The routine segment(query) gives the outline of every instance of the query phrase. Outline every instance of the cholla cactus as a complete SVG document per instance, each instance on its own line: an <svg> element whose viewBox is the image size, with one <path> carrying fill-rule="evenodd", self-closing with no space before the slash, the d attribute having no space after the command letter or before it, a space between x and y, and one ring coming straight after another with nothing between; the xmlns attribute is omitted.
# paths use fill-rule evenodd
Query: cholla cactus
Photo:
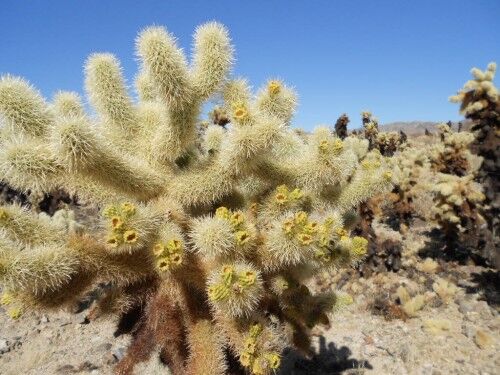
<svg viewBox="0 0 500 375"><path fill-rule="evenodd" d="M395 216L399 218L400 224L409 225L411 220L415 215L424 218L429 214L425 211L432 205L432 195L430 191L434 183L430 160L424 147L411 146L401 152L394 157L394 162L397 167L396 178L397 182L395 188L392 193L391 199L394 203L394 210Z"/></svg>
<svg viewBox="0 0 500 375"><path fill-rule="evenodd" d="M471 145L471 151L484 159L478 174L478 181L482 183L485 189L485 205L489 208L484 212L488 222L489 235L486 241L486 248L487 257L496 267L500 269L500 245L498 241L500 224L500 202L498 195L500 184L498 176L500 172L499 162L500 158L500 95L493 82L496 70L496 63L490 63L485 71L475 68L471 70L474 79L467 82L457 95L450 97L451 102L460 103L460 112L468 119L474 121L471 130L476 138Z"/></svg>
<svg viewBox="0 0 500 375"><path fill-rule="evenodd" d="M443 123L438 125L438 130L441 142L435 144L430 150L430 159L433 169L438 172L463 176L478 168L477 167L481 161L469 151L469 145L474 141L474 135L469 132L453 132L449 125Z"/></svg>
<svg viewBox="0 0 500 375"><path fill-rule="evenodd" d="M53 309L71 305L99 284L108 286L97 302L96 314L125 313L135 308L142 312L128 353L118 365L117 374L130 374L137 362L146 361L157 347L174 374L224 374L228 368L226 349L252 374L269 374L278 369L283 348L290 345L308 351L310 331L317 323L328 323L328 314L349 300L334 293L313 295L304 283L316 273L356 263L366 254L367 239L351 235L346 216L374 193L390 189L391 175L386 159L376 151L368 152L365 141L354 139L344 142L323 127L301 137L287 126L296 108L296 94L279 80L271 80L254 98L245 80L228 78L234 54L226 28L211 22L195 30L193 60L190 66L173 36L161 27L146 28L137 39L137 52L141 65L136 81L139 102L134 102L128 95L118 59L109 54L93 54L85 65L87 95L98 115L95 120L87 115L77 94L59 93L51 106L25 80L5 75L0 82L0 111L4 124L1 137L0 168L3 178L17 188L43 192L61 186L102 209L101 227L87 226L71 232L72 224L61 225L14 206L0 208L0 279L11 297L25 309ZM227 114L232 126L208 125L197 148L197 122L203 102L220 92L220 106Z"/></svg>
<svg viewBox="0 0 500 375"><path fill-rule="evenodd" d="M361 114L362 118L362 122L364 130L364 136L369 142L369 148L370 150L376 147L376 142L377 136L379 132L378 120L374 117L373 117L371 112L367 111L363 111Z"/></svg>
<svg viewBox="0 0 500 375"><path fill-rule="evenodd" d="M393 156L396 151L401 148L401 146L405 143L404 139L401 135L401 133L395 132L379 132L376 136L376 147L378 148L382 155L387 156Z"/></svg>
<svg viewBox="0 0 500 375"><path fill-rule="evenodd" d="M461 248L461 244L465 243L463 234L467 230L471 235L485 222L480 213L480 206L485 197L482 191L481 185L473 181L474 176L470 175L462 177L446 174L439 174L437 183L433 188L435 195L435 205L432 209L433 216L444 232L446 243L446 250L449 252L456 252Z"/></svg>
<svg viewBox="0 0 500 375"><path fill-rule="evenodd" d="M344 139L346 138L348 134L347 129L348 124L350 121L347 115L348 114L343 113L337 120L335 126L335 132L340 139Z"/></svg>
<svg viewBox="0 0 500 375"><path fill-rule="evenodd" d="M401 133L395 132L380 132L379 127L378 120L372 116L371 112L365 111L361 113L365 139L369 140L369 148L370 150L375 148L379 150L382 155L387 156L392 156L405 143L406 139L401 136Z"/></svg>

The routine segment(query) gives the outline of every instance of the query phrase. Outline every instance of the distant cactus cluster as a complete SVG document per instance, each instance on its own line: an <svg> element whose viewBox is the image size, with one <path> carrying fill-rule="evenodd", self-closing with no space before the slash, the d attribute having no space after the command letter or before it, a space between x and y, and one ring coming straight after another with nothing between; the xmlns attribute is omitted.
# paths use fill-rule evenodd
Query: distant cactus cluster
<svg viewBox="0 0 500 375"><path fill-rule="evenodd" d="M390 233L394 229L404 236L416 218L437 226L442 236L446 256L461 259L480 256L495 267L499 267L498 234L498 176L499 124L499 93L493 82L496 65L492 62L484 72L474 68L472 72L474 80L467 82L463 89L451 100L462 103L461 110L468 120L472 120L472 131L453 131L451 122L437 125L437 136L428 134L421 139L417 138L410 139L394 132L380 132L377 120L373 118L370 112L362 112L363 136L369 143L369 150L379 150L381 154L388 156L393 168L395 184L392 192L375 196L361 205L360 214L361 220L357 228L357 233L371 239L367 259L360 269L363 276L373 272L398 271L401 262L393 257L401 257L401 246L396 239L401 238Z"/></svg>
<svg viewBox="0 0 500 375"><path fill-rule="evenodd" d="M132 325L134 334L127 354L117 365L116 374L131 374L136 364L158 354L174 374L225 374L233 366L254 374L271 374L279 368L285 346L309 351L311 329L319 323L328 324L330 314L353 299L331 291L315 295L306 284L313 275L358 263L367 254L367 239L353 234L353 217L358 206L375 194L392 190L392 163L376 149L367 150L377 139L370 135L368 142L353 136L336 137L326 126L301 134L289 127L297 105L296 93L281 81L272 79L254 95L245 79L230 77L234 51L226 29L218 23L208 23L196 29L191 64L165 27L149 27L140 33L135 44L140 66L135 82L138 101L130 98L118 58L105 52L91 55L85 63L85 90L96 116L90 117L77 93L59 91L49 104L26 80L6 74L0 80L1 149L0 166L2 180L18 190L45 193L60 188L100 210L97 226L78 222L72 213L62 212L49 218L14 204L0 207L0 279L4 292L3 301L16 308L11 313L17 317L20 311L56 309L71 306L99 286L105 286L94 305L93 316L115 313L125 319L130 311L141 311ZM206 121L200 121L204 103L215 98L217 104Z"/></svg>

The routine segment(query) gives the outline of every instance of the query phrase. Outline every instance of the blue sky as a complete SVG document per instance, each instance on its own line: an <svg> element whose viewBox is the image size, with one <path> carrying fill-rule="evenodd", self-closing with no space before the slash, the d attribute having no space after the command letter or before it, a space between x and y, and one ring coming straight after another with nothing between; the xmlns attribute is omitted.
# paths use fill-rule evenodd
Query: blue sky
<svg viewBox="0 0 500 375"><path fill-rule="evenodd" d="M348 112L353 126L360 125L359 112L368 108L384 123L395 121L425 120L434 121L459 120L458 107L447 100L448 96L454 94L469 77L470 67L477 66L483 68L491 61L500 61L500 0L461 0L443 1L415 0L277 1L208 1L66 0L37 1L3 0L0 6L0 74L9 73L25 77L49 98L59 89L82 92L83 81L82 64L91 52L111 52L119 57L130 85L138 66L134 54L134 40L139 30L151 24L164 25L179 38L179 44L189 52L193 29L201 23L216 19L228 27L237 51L234 75L246 76L256 89L269 78L278 77L295 87L299 94L300 104L294 124L309 129L318 124L332 124L341 113Z"/></svg>

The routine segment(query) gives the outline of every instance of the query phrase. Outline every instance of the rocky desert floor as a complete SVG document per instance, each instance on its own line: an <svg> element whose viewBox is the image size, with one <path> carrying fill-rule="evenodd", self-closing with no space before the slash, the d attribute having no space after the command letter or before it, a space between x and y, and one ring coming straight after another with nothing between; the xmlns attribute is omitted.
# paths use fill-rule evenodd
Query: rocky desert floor
<svg viewBox="0 0 500 375"><path fill-rule="evenodd" d="M355 303L335 314L329 327L316 327L313 332L316 355L306 358L293 351L286 352L279 375L332 374L431 375L466 374L489 375L500 374L500 322L498 288L498 271L472 265L447 264L422 272L409 272L411 265L397 273L378 274L369 278L349 277L345 275L326 276L313 286L321 291L334 286L355 296ZM123 336L115 337L116 321L103 319L89 321L86 317L88 309L77 313L62 312L46 314L25 314L14 321L0 307L0 375L79 374L112 374L114 366L125 353L129 337ZM395 292L399 286L404 286L411 295L420 293L425 296L425 305L412 318L401 312ZM439 278L449 279L458 289L448 301L441 300L432 289L432 283ZM169 373L166 368L159 372L151 366L137 369L137 374ZM419 238L411 238L411 244L419 243Z"/></svg>

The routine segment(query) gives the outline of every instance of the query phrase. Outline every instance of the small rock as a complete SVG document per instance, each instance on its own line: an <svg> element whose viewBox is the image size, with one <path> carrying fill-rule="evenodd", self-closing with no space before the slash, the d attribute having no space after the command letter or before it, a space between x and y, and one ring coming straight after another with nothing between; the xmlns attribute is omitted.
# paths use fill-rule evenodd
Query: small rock
<svg viewBox="0 0 500 375"><path fill-rule="evenodd" d="M99 352L104 352L108 351L112 348L112 344L110 343L104 343L97 346L96 349Z"/></svg>
<svg viewBox="0 0 500 375"><path fill-rule="evenodd" d="M474 311L474 306L472 302L471 301L467 301L463 300L461 301L460 301L458 309L462 314L466 314L471 312Z"/></svg>
<svg viewBox="0 0 500 375"><path fill-rule="evenodd" d="M2 354L10 351L9 341L8 343L8 341L4 339L0 339L0 354Z"/></svg>
<svg viewBox="0 0 500 375"><path fill-rule="evenodd" d="M414 359L414 350L408 343L404 343L401 347L399 351L399 356L405 364L413 361Z"/></svg>
<svg viewBox="0 0 500 375"><path fill-rule="evenodd" d="M56 370L58 374L64 374L62 375L72 374L76 372L76 370L74 366L69 364L61 366Z"/></svg>
<svg viewBox="0 0 500 375"><path fill-rule="evenodd" d="M108 351L104 357L104 363L108 365L112 365L118 362L117 358L115 357L111 351L109 353Z"/></svg>
<svg viewBox="0 0 500 375"><path fill-rule="evenodd" d="M463 335L469 338L473 338L475 331L474 327L469 324L462 324L462 331Z"/></svg>
<svg viewBox="0 0 500 375"><path fill-rule="evenodd" d="M44 314L40 320L41 321L39 322L44 324L49 322L49 320L47 316L45 315Z"/></svg>
<svg viewBox="0 0 500 375"><path fill-rule="evenodd" d="M377 349L372 345L365 345L364 348L364 353L366 356L373 357L376 355Z"/></svg>
<svg viewBox="0 0 500 375"><path fill-rule="evenodd" d="M125 356L126 350L124 347L120 347L112 351L112 355L116 358L117 361L119 361Z"/></svg>

